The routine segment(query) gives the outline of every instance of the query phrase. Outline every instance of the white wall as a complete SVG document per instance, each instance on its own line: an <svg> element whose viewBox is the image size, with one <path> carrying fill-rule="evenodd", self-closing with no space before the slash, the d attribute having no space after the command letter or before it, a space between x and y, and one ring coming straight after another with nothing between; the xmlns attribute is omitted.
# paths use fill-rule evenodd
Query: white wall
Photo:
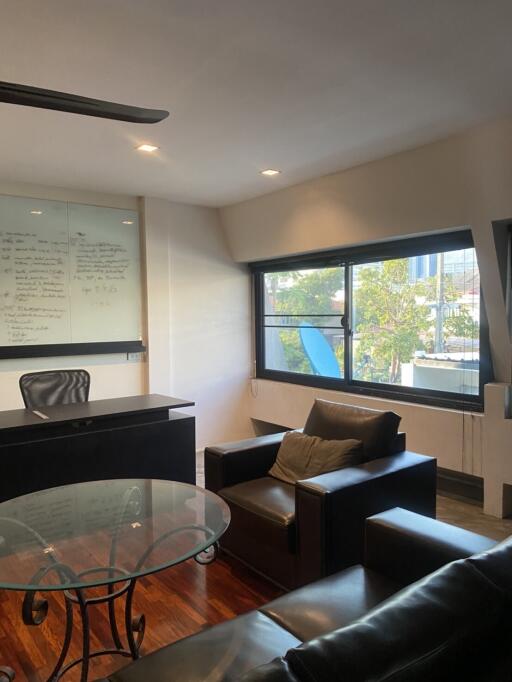
<svg viewBox="0 0 512 682"><path fill-rule="evenodd" d="M220 226L217 211L152 199L68 190L45 186L0 182L0 193L140 210L142 221L143 298L145 305L143 325L148 343L147 358L129 359L121 354L0 361L0 410L15 409L23 405L17 381L23 372L66 367L83 367L91 373L91 398L96 399L138 394L150 391L190 398L198 404L194 411L197 417L197 446L244 437L252 434L248 411L248 385L251 351L249 276L246 267L232 261Z"/></svg>
<svg viewBox="0 0 512 682"><path fill-rule="evenodd" d="M512 372L512 349L506 323L505 308L491 226L493 220L512 218L512 119L505 119L445 140L222 209L221 220L234 260L248 261L448 230L470 225L473 232L490 329L490 337L495 376L498 381L510 384ZM508 392L500 389L486 403L485 417L463 415L456 412L390 401L385 403L405 417L409 446L437 455L440 466L485 476L485 510L498 515L503 511L503 484L512 484L511 452L512 420L504 417ZM250 403L250 416L287 425L297 425L303 421L307 407L320 392L315 389L258 381ZM334 392L332 398L371 406L376 403L372 399Z"/></svg>
<svg viewBox="0 0 512 682"><path fill-rule="evenodd" d="M201 448L208 444L245 437L252 433L247 406L251 351L249 276L246 267L233 262L219 225L218 211L149 198L143 200L147 262L149 369L149 389L194 400L197 408L185 410L196 414L197 447Z"/></svg>
<svg viewBox="0 0 512 682"><path fill-rule="evenodd" d="M25 372L56 368L71 368L78 367L86 369L91 375L91 398L96 399L118 397L143 393L146 385L146 368L143 360L128 360L125 354L114 354L110 355L95 355L9 360L0 360L0 410L16 409L24 406L18 384L20 375ZM31 197L43 199L66 201L103 206L137 210L138 205L135 197L65 189L54 187L0 181L0 194Z"/></svg>

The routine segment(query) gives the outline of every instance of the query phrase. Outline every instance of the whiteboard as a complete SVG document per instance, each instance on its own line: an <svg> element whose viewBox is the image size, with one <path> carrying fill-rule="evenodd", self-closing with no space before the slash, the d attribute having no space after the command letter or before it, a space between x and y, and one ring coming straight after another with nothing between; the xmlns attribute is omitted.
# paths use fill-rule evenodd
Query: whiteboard
<svg viewBox="0 0 512 682"><path fill-rule="evenodd" d="M0 345L5 347L62 344L140 341L142 337L142 317L139 226L137 213L133 211L54 201L5 196L0 196Z"/></svg>

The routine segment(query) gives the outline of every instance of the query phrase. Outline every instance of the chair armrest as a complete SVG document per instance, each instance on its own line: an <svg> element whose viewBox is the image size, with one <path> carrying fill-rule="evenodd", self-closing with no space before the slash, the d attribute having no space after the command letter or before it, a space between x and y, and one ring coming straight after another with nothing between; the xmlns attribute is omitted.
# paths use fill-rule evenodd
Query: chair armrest
<svg viewBox="0 0 512 682"><path fill-rule="evenodd" d="M365 566L389 577L404 585L409 584L425 576L452 561L464 558L487 550L495 545L496 541L489 538L437 520L422 516L404 509L395 508L367 519L365 538Z"/></svg>
<svg viewBox="0 0 512 682"><path fill-rule="evenodd" d="M296 511L299 559L299 582L303 584L362 561L364 554L364 534L366 518L380 512L399 506L435 518L436 492L436 459L404 450L398 454L381 458L356 467L350 467L298 482L296 486Z"/></svg>
<svg viewBox="0 0 512 682"><path fill-rule="evenodd" d="M205 487L209 490L216 492L225 487L234 485L241 482L258 478L265 476L275 461L282 440L286 432L283 432L205 448Z"/></svg>

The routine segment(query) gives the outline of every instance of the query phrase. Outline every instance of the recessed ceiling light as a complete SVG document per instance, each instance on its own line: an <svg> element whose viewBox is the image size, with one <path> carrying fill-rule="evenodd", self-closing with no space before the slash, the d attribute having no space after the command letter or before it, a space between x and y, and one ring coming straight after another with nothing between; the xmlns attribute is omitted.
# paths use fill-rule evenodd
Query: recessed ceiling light
<svg viewBox="0 0 512 682"><path fill-rule="evenodd" d="M280 174L281 171L273 169L267 169L260 171L261 174L267 176L274 176Z"/></svg>
<svg viewBox="0 0 512 682"><path fill-rule="evenodd" d="M133 220L124 220L123 219L122 224L129 225L135 224Z"/></svg>
<svg viewBox="0 0 512 682"><path fill-rule="evenodd" d="M139 151L148 152L153 152L160 148L159 147L154 145L148 144L142 144L135 148Z"/></svg>
<svg viewBox="0 0 512 682"><path fill-rule="evenodd" d="M40 215L44 212L41 210L32 210L29 212L33 215Z"/></svg>

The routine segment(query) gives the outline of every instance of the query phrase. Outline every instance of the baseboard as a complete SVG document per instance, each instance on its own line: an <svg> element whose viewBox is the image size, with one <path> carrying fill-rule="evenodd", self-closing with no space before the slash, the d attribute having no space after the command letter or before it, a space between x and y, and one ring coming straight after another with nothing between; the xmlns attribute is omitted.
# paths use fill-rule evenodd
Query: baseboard
<svg viewBox="0 0 512 682"><path fill-rule="evenodd" d="M483 507L483 478L468 474L438 467L437 472L437 488L439 494L475 504Z"/></svg>

